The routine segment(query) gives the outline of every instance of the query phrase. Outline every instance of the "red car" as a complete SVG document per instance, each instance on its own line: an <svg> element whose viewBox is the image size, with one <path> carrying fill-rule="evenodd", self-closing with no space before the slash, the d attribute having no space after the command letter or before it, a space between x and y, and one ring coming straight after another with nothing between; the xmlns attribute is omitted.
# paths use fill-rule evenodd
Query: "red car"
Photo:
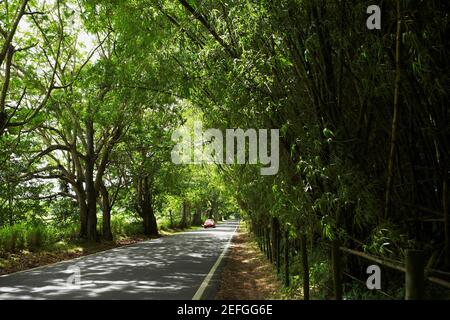
<svg viewBox="0 0 450 320"><path fill-rule="evenodd" d="M215 222L215 220L213 219L208 219L204 222L203 227L206 228L212 228L210 227L214 228L216 227Z"/></svg>

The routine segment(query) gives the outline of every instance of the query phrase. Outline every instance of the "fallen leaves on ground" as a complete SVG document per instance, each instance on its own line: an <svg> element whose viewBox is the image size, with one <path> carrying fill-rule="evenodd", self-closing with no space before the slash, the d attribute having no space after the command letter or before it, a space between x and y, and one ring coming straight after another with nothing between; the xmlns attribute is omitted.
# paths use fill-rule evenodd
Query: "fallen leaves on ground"
<svg viewBox="0 0 450 320"><path fill-rule="evenodd" d="M220 300L260 300L271 299L275 294L281 290L280 284L276 277L272 266L251 239L249 234L245 228L241 226L234 238L221 275L219 289L216 298Z"/></svg>

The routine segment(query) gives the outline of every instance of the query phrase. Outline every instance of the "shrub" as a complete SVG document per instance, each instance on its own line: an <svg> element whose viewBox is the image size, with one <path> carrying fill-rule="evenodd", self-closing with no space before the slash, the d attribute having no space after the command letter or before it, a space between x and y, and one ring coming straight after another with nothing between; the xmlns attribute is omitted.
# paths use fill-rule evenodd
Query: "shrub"
<svg viewBox="0 0 450 320"><path fill-rule="evenodd" d="M143 234L144 230L143 225L141 222L136 221L128 223L124 227L124 231L127 236L129 236Z"/></svg>
<svg viewBox="0 0 450 320"><path fill-rule="evenodd" d="M38 225L37 226L33 226L28 229L27 238L27 242L28 248L30 251L34 251L39 249L40 248L45 244L46 240L46 232L45 227Z"/></svg>
<svg viewBox="0 0 450 320"><path fill-rule="evenodd" d="M10 226L5 226L0 229L0 251L5 252L16 252L25 248L26 241L25 243L26 226L23 224L17 224Z"/></svg>
<svg viewBox="0 0 450 320"><path fill-rule="evenodd" d="M122 214L118 214L111 217L111 230L114 237L121 237L142 234L143 232L143 227L141 222L134 219L131 219Z"/></svg>
<svg viewBox="0 0 450 320"><path fill-rule="evenodd" d="M60 228L58 229L59 233L58 232L60 240L63 239L70 240L74 240L78 238L79 232L79 225L76 223L65 226L64 228Z"/></svg>
<svg viewBox="0 0 450 320"><path fill-rule="evenodd" d="M118 237L126 235L125 231L125 227L127 223L126 218L122 215L115 215L111 217L111 231L114 236Z"/></svg>

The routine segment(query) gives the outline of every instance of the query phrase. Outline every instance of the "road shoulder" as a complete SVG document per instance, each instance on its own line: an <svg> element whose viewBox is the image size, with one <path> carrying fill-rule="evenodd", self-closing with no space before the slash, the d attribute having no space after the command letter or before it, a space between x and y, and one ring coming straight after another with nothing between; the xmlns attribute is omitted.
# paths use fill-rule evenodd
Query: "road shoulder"
<svg viewBox="0 0 450 320"><path fill-rule="evenodd" d="M244 224L241 225L233 239L224 263L219 281L219 287L216 295L216 299L221 300L264 300L271 299L275 294L281 290L281 286L274 272L274 268L260 251L252 240L250 235Z"/></svg>

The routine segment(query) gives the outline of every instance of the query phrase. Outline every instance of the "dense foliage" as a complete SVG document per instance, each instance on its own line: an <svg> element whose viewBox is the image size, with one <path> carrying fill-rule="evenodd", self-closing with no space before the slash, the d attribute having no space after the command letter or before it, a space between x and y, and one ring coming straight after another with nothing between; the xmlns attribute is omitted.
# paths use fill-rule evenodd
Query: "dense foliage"
<svg viewBox="0 0 450 320"><path fill-rule="evenodd" d="M444 269L450 266L450 234L448 206L449 140L449 61L448 57L449 5L446 1L379 1L382 9L382 30L366 29L366 9L373 1L339 0L322 1L308 0L232 0L54 1L20 0L0 3L0 65L1 69L0 130L0 238L13 233L18 224L38 225L30 234L29 247L39 243L41 228L54 227L66 219L76 223L80 238L112 240L111 216L121 215L142 221L145 234L157 234L157 221L181 225L200 224L202 215L224 216L241 210L261 244L287 281L296 281L295 262L310 271L313 285L317 275L325 286L332 277L322 263L330 258L330 249L342 246L403 262L405 249L424 249L429 268ZM175 128L198 119L208 128L280 128L280 169L276 176L261 176L258 165L175 165L170 161L171 135ZM344 267L364 278L366 261L347 257ZM281 270L280 259L285 262L294 258L294 268ZM13 247L0 246L2 251L26 246L19 242ZM395 282L395 273L387 275Z"/></svg>

